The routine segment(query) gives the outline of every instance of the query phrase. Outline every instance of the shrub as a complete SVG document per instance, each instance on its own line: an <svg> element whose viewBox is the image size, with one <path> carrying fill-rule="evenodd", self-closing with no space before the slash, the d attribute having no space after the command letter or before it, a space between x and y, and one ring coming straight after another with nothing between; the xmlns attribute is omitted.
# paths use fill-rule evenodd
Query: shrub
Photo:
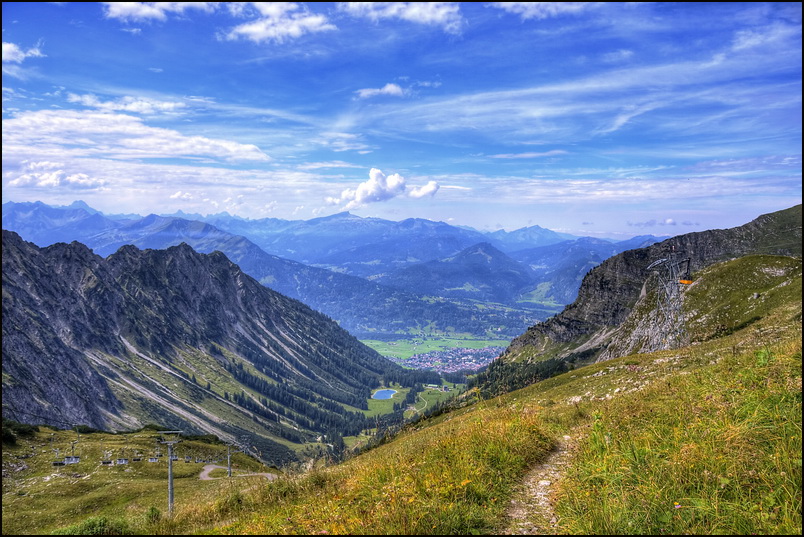
<svg viewBox="0 0 804 537"><path fill-rule="evenodd" d="M124 535L130 533L128 525L124 520L111 520L104 516L99 517L91 517L80 523L54 531L53 534L58 535Z"/></svg>

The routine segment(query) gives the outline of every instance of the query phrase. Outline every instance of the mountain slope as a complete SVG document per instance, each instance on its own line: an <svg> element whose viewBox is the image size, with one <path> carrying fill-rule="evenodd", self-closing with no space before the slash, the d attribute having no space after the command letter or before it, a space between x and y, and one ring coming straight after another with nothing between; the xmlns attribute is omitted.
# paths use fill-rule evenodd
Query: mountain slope
<svg viewBox="0 0 804 537"><path fill-rule="evenodd" d="M745 225L723 230L713 230L681 235L647 247L627 251L608 259L590 271L584 278L576 300L558 315L533 326L513 341L500 358L491 364L486 374L481 376L479 385L496 386L495 391L504 387L520 387L528 383L530 364L546 360L567 361L588 363L600 358L612 358L619 354L606 353L612 337L629 316L640 298L656 287L654 272L645 269L654 262L675 254L680 259L689 259L690 270L694 272L721 261L752 254L768 254L800 257L802 251L801 204L789 209L761 216Z"/></svg>
<svg viewBox="0 0 804 537"><path fill-rule="evenodd" d="M624 357L582 367L498 397L472 399L472 390L460 406L403 428L397 435L341 464L321 467L270 482L235 479L214 490L197 481L197 471L184 471L192 485L178 491L175 515L155 521L144 498L164 498L164 472L145 482L119 472L119 481L108 483L110 472L92 470L98 462L83 462L87 479L71 479L75 467L60 471L50 466L49 454L31 455L31 448L47 442L51 431L45 430L4 449L3 533L51 533L58 525L89 528L98 515L127 522L132 533L253 534L503 534L508 525L505 514L530 469L546 462L558 441L577 445L565 468L555 467L551 476L556 523L529 515L524 530L576 534L696 535L729 534L787 535L801 532L801 260L789 257L757 255L714 264L698 272L687 299L696 333L713 335L697 345ZM134 485L146 493L118 502L123 481L128 491ZM58 436L63 447L75 434L66 430ZM734 331L715 334L718 323ZM752 282L746 274L762 274L762 281ZM745 327L740 319L759 318ZM710 300L716 292L723 302Z"/></svg>
<svg viewBox="0 0 804 537"><path fill-rule="evenodd" d="M14 232L3 231L3 414L26 423L85 424L104 429L134 428L150 421L189 431L211 432L227 439L246 433L256 435L278 461L293 457L289 447L331 430L343 434L357 434L365 423L357 408L365 408L370 389L392 379L410 385L418 378L369 349L325 316L256 282L219 252L208 255L198 254L185 244L164 250L142 250L127 245L104 260L79 243L59 243L43 249L21 240Z"/></svg>

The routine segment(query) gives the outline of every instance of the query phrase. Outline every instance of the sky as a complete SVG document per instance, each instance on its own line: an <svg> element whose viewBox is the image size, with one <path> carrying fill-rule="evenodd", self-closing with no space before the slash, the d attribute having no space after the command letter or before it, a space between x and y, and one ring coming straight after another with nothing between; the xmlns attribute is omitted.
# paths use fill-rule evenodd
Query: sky
<svg viewBox="0 0 804 537"><path fill-rule="evenodd" d="M760 215L801 204L802 28L801 3L589 3L565 2L225 3L207 2L51 3L3 2L2 200L67 205L78 199L105 213L228 213L246 218L310 219L343 212L392 220L422 218L489 231L536 225L564 233L622 238L645 234L670 235L743 225Z"/></svg>

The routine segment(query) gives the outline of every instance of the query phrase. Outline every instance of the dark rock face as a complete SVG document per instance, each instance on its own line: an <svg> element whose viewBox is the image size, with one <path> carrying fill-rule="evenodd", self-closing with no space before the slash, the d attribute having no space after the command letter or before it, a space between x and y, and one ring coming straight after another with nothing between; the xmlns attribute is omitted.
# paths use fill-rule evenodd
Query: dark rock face
<svg viewBox="0 0 804 537"><path fill-rule="evenodd" d="M256 282L219 252L201 255L185 244L162 250L143 250L127 245L104 260L80 243L58 243L43 249L3 230L3 292L2 347L4 416L28 423L46 423L62 427L84 424L103 429L126 429L152 422L231 437L249 427L266 437L281 436L298 442L326 427L342 428L363 415L346 411L339 403L359 406L386 374L405 376L402 369L359 342L329 318ZM248 387L265 397L247 395Z"/></svg>
<svg viewBox="0 0 804 537"><path fill-rule="evenodd" d="M55 245L45 252L23 241L16 234L3 231L3 301L2 312L3 412L4 416L28 416L26 422L49 423L60 426L72 423L106 424L105 412L118 414L122 406L107 385L107 381L90 366L80 349L96 348L105 352L117 352L122 347L101 334L114 333L114 320L119 313L114 295L104 283L110 279L109 273L92 252L78 243ZM90 310L85 307L85 299L107 314L96 320ZM64 296L62 288L81 289L81 295Z"/></svg>
<svg viewBox="0 0 804 537"><path fill-rule="evenodd" d="M628 317L650 275L646 269L652 262L667 257L673 250L679 258L689 258L692 272L721 261L752 254L802 256L801 204L789 209L761 216L747 224L733 228L692 233L671 238L645 248L629 250L608 259L590 271L584 278L576 300L558 315L531 327L526 333L514 340L502 357L503 362L530 347L538 353L557 344L567 344L574 349L593 336L617 327Z"/></svg>

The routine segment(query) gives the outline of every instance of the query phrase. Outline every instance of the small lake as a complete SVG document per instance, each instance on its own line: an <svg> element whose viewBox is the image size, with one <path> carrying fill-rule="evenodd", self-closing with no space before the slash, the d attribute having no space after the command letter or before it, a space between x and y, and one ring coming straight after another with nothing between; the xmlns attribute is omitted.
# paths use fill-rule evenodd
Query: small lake
<svg viewBox="0 0 804 537"><path fill-rule="evenodd" d="M372 395L372 399L380 399L382 400L387 399L391 399L396 390L386 389L382 389L384 390L379 390Z"/></svg>

